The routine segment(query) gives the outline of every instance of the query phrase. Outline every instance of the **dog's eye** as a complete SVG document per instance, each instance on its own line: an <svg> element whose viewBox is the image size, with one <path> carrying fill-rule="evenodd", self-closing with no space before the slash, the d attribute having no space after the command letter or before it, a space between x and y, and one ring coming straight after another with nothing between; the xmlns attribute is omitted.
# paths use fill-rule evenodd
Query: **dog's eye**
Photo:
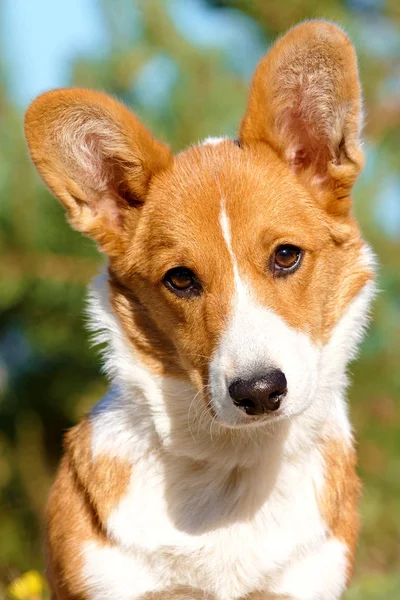
<svg viewBox="0 0 400 600"><path fill-rule="evenodd" d="M278 246L273 255L272 260L273 271L277 274L288 274L293 272L297 269L300 264L303 252L300 248L293 245L286 244L284 245Z"/></svg>
<svg viewBox="0 0 400 600"><path fill-rule="evenodd" d="M163 282L167 288L178 296L188 298L199 295L201 292L201 285L195 274L189 269L185 267L177 267L172 269L171 269L165 274Z"/></svg>

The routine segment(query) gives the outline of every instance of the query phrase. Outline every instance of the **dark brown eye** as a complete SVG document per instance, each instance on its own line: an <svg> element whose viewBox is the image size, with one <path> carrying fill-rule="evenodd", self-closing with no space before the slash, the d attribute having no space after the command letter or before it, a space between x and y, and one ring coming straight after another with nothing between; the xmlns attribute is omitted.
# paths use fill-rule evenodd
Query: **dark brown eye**
<svg viewBox="0 0 400 600"><path fill-rule="evenodd" d="M171 269L165 274L163 282L167 288L178 296L188 298L201 294L201 285L195 274L189 269L185 267L177 267L172 269Z"/></svg>
<svg viewBox="0 0 400 600"><path fill-rule="evenodd" d="M272 263L273 271L279 275L280 274L282 275L291 273L295 271L300 264L302 256L302 250L294 245L285 244L278 247L275 251L272 258Z"/></svg>

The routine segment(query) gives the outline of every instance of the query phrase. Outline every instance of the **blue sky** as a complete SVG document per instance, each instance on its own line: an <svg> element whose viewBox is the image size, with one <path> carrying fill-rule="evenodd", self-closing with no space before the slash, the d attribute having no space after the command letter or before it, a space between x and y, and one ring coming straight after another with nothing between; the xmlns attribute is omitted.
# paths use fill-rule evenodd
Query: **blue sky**
<svg viewBox="0 0 400 600"><path fill-rule="evenodd" d="M102 19L99 0L4 0L0 5L0 13L2 54L5 59L6 73L13 98L23 107L34 97L44 90L68 84L70 59L77 55L99 54L107 50L108 44L107 28ZM235 10L225 10L224 14L207 6L203 0L169 0L167 6L179 32L200 47L216 46L229 50L229 57L235 68L245 76L250 76L255 63L265 50L265 42L256 23Z"/></svg>
<svg viewBox="0 0 400 600"><path fill-rule="evenodd" d="M65 85L68 80L68 59L79 53L99 53L107 44L106 28L102 22L97 0L2 0L1 33L2 52L6 65L6 73L14 99L24 107L38 93L50 88Z"/></svg>

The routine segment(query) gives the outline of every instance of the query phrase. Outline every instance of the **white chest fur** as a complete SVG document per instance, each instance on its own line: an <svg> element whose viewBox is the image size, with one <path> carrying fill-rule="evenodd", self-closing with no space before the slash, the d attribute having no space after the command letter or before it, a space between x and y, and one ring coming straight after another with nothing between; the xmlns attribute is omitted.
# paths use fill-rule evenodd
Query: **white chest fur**
<svg viewBox="0 0 400 600"><path fill-rule="evenodd" d="M163 590L183 585L207 592L219 600L241 598L257 590L282 593L293 578L291 573L303 558L315 555L315 559L321 561L321 549L326 546L326 528L318 508L318 493L323 483L323 461L316 451L305 460L279 465L279 469L270 464L268 454L262 453L255 467L225 474L218 468L180 458L169 459L155 453L146 455L134 465L128 491L108 519L106 531L115 544L115 548L100 548L90 543L86 548L86 576L95 591L93 598L134 599L149 591ZM343 563L343 548L334 548L333 553L339 553ZM332 550L326 558L332 561ZM338 598L334 595L320 598Z"/></svg>

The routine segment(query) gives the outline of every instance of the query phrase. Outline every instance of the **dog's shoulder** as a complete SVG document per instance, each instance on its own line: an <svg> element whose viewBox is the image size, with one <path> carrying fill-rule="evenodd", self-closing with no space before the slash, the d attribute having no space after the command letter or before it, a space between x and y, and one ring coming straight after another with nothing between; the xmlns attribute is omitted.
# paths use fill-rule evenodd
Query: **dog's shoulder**
<svg viewBox="0 0 400 600"><path fill-rule="evenodd" d="M56 480L51 492L47 508L47 530L48 576L54 589L58 590L59 598L81 597L85 589L85 582L82 574L84 566L82 552L84 545L93 542L103 547L109 546L110 542L106 533L106 522L108 515L118 502L128 485L132 469L132 465L105 454L92 455L92 426L89 419L85 418L81 423L71 429L65 436L65 451Z"/></svg>
<svg viewBox="0 0 400 600"><path fill-rule="evenodd" d="M359 528L358 506L361 493L361 483L356 470L356 453L352 444L350 445L343 439L338 438L326 441L323 445L322 450L325 465L323 493L320 497L320 509L331 536L347 546L348 566L348 580L350 580L352 572Z"/></svg>
<svg viewBox="0 0 400 600"><path fill-rule="evenodd" d="M131 463L107 452L99 452L94 454L92 450L92 425L89 419L85 418L82 422L67 433L65 440L66 454L77 479L78 484L81 488L82 493L88 498L95 509L101 523L105 524L109 514L118 503L128 487L133 467Z"/></svg>

